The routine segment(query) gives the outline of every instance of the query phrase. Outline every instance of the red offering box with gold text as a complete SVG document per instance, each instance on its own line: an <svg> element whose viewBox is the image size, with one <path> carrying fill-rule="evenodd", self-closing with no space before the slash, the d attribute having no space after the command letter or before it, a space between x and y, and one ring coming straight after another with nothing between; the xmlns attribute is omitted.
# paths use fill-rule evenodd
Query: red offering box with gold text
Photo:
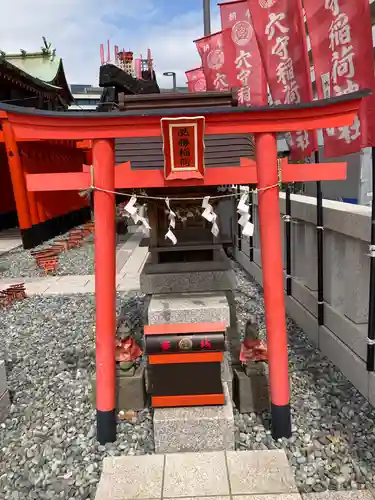
<svg viewBox="0 0 375 500"><path fill-rule="evenodd" d="M148 325L144 327L146 350L148 357L148 368L149 392L151 396L152 407L206 406L204 405L223 405L225 401L221 377L221 366L225 344L226 323L199 323L197 324L182 324Z"/></svg>

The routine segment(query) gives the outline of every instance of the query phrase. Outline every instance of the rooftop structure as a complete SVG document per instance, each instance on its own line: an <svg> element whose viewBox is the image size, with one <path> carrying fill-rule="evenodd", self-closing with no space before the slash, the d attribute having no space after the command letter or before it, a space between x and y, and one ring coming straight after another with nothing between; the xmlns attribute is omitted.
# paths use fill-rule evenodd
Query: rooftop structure
<svg viewBox="0 0 375 500"><path fill-rule="evenodd" d="M95 111L100 101L103 90L102 88L95 86L80 84L72 84L70 87L73 96L74 102L69 106L69 111Z"/></svg>
<svg viewBox="0 0 375 500"><path fill-rule="evenodd" d="M0 100L8 102L15 105L20 105L28 107L35 107L39 109L52 109L65 110L73 101L73 97L69 88L65 74L62 59L56 55L56 50L51 48L51 44L44 39L44 45L39 52L29 52L22 50L18 53L6 53L0 50Z"/></svg>

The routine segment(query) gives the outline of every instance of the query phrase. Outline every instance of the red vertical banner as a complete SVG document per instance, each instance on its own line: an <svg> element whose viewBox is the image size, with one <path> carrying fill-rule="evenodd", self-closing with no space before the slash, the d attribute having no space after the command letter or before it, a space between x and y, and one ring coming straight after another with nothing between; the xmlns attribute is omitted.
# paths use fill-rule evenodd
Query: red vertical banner
<svg viewBox="0 0 375 500"><path fill-rule="evenodd" d="M319 98L327 98L342 95L364 88L374 88L374 64L370 7L368 0L326 0L319 2L315 0L304 0L304 4L309 32L314 65L316 85ZM339 156L359 151L362 146L374 145L373 140L372 122L369 118L371 105L371 98L365 98L363 102L358 115L351 126L323 130L325 152L325 156Z"/></svg>
<svg viewBox="0 0 375 500"><path fill-rule="evenodd" d="M227 2L220 4L220 10L223 40L225 67L228 83L230 87L238 87L238 100L240 104L260 106L268 104L267 91L267 83L253 26L247 0L239 0L234 2Z"/></svg>
<svg viewBox="0 0 375 500"><path fill-rule="evenodd" d="M229 85L227 80L227 76L224 70L225 63L224 59L223 42L223 35L221 31L208 36L207 36L195 41L197 49L202 61L202 66L206 81L206 88L209 92L213 90L220 91L229 91Z"/></svg>
<svg viewBox="0 0 375 500"><path fill-rule="evenodd" d="M186 78L187 78L188 88L189 92L202 92L206 91L206 81L205 76L203 70L203 68L197 68L185 72Z"/></svg>
<svg viewBox="0 0 375 500"><path fill-rule="evenodd" d="M274 104L297 104L301 102L308 102L312 100L312 89L304 23L302 9L301 0L247 0L257 41L268 83ZM316 137L314 132L300 131L287 134L287 138L291 151L292 159L299 160L311 155L316 148Z"/></svg>

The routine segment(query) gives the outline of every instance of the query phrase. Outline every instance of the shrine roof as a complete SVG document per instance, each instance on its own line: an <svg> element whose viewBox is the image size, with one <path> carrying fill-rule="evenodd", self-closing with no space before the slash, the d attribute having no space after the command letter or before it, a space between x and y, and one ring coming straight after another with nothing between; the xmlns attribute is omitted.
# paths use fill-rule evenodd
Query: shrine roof
<svg viewBox="0 0 375 500"><path fill-rule="evenodd" d="M66 119L78 121L80 119L84 119L108 121L108 119L134 117L172 117L212 115L235 114L248 114L271 113L275 114L275 119L278 112L298 110L300 111L313 109L326 108L337 104L349 102L369 96L373 92L369 89L364 89L359 91L335 97L296 104L288 104L247 107L197 107L178 109L180 108L161 108L145 110L113 111L109 113L86 111L78 111L73 114L57 111L42 110L3 103L0 103L0 110L5 112L17 114Z"/></svg>
<svg viewBox="0 0 375 500"><path fill-rule="evenodd" d="M284 105L257 107L203 107L169 108L104 112L80 112L70 113L35 109L0 103L0 119L8 117L18 140L53 139L69 139L73 140L137 137L159 137L161 133L160 119L205 116L205 135L268 133L289 132L346 126L350 126L358 112L362 99L372 93L366 89L361 91L332 98L293 105Z"/></svg>
<svg viewBox="0 0 375 500"><path fill-rule="evenodd" d="M6 68L9 73L18 74L27 80L33 86L37 89L64 95L65 101L69 104L73 102L73 98L67 82L62 59L55 55L55 50L43 49L39 52L30 52L22 51L19 53L8 53L0 52L0 65Z"/></svg>

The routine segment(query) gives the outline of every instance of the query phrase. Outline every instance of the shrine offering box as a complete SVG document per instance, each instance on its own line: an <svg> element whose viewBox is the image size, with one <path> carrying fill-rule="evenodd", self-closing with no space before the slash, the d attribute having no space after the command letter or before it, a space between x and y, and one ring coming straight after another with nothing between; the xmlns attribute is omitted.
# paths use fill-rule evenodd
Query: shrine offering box
<svg viewBox="0 0 375 500"><path fill-rule="evenodd" d="M148 384L152 407L204 406L209 405L223 405L225 401L221 375L221 363L223 359L225 344L226 323L196 323L194 324L178 324L148 325L144 327L146 350L148 357Z"/></svg>

